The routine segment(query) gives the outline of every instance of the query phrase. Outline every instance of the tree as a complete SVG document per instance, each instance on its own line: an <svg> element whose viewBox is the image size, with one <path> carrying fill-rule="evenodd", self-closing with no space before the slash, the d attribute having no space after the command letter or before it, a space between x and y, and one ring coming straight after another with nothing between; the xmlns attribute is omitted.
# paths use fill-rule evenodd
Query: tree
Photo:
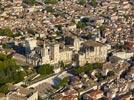
<svg viewBox="0 0 134 100"><path fill-rule="evenodd" d="M118 44L114 45L114 48L117 49L121 50L124 49L124 44L120 43L116 43Z"/></svg>
<svg viewBox="0 0 134 100"><path fill-rule="evenodd" d="M127 22L129 18L129 15L125 14L123 15L126 20Z"/></svg>
<svg viewBox="0 0 134 100"><path fill-rule="evenodd" d="M97 5L97 1L96 0L92 0L91 3L93 7L96 7Z"/></svg>
<svg viewBox="0 0 134 100"><path fill-rule="evenodd" d="M54 4L58 3L58 0L44 0L44 3L49 4Z"/></svg>
<svg viewBox="0 0 134 100"><path fill-rule="evenodd" d="M38 100L44 100L39 96L38 96Z"/></svg>
<svg viewBox="0 0 134 100"><path fill-rule="evenodd" d="M3 45L2 43L2 48L6 49L10 48L8 46L8 44L4 43Z"/></svg>
<svg viewBox="0 0 134 100"><path fill-rule="evenodd" d="M25 79L24 78L24 77L26 73L20 71L20 72L15 73L17 74L13 74L15 75L14 78L14 82L17 83Z"/></svg>
<svg viewBox="0 0 134 100"><path fill-rule="evenodd" d="M91 22L90 21L88 17L85 17L81 19L81 23L82 22L86 24L87 22Z"/></svg>
<svg viewBox="0 0 134 100"><path fill-rule="evenodd" d="M77 67L73 70L78 74L80 74L85 72L84 69L84 67Z"/></svg>
<svg viewBox="0 0 134 100"><path fill-rule="evenodd" d="M68 84L69 80L69 77L64 77L64 78L59 81L59 83L54 87L58 89L60 89L58 88L64 87Z"/></svg>
<svg viewBox="0 0 134 100"><path fill-rule="evenodd" d="M59 63L61 68L65 69L65 65L63 61L62 61Z"/></svg>
<svg viewBox="0 0 134 100"><path fill-rule="evenodd" d="M95 75L98 79L98 81L102 81L104 77L102 75L100 72L96 73Z"/></svg>
<svg viewBox="0 0 134 100"><path fill-rule="evenodd" d="M6 55L1 53L0 54L0 61L4 61L8 59Z"/></svg>
<svg viewBox="0 0 134 100"><path fill-rule="evenodd" d="M107 26L102 25L100 26L99 27L100 34L102 37L106 28L105 27Z"/></svg>
<svg viewBox="0 0 134 100"><path fill-rule="evenodd" d="M62 61L59 63L61 68L64 69L68 68L70 65L71 64L64 64L64 62Z"/></svg>
<svg viewBox="0 0 134 100"><path fill-rule="evenodd" d="M18 65L17 65L15 60L11 57L7 55L3 54L0 53L0 92L5 93L9 92L8 91L8 85L7 87L6 83L17 83L23 80L24 80L24 76L26 75L25 72L20 71L20 68L22 68Z"/></svg>
<svg viewBox="0 0 134 100"><path fill-rule="evenodd" d="M53 66L49 64L45 64L43 65L42 65L39 67L37 72L42 75L46 75L44 76L52 74L54 72L53 69L54 71L54 66Z"/></svg>
<svg viewBox="0 0 134 100"><path fill-rule="evenodd" d="M96 63L92 64L87 64L84 66L80 67L76 67L74 70L74 72L76 72L78 74L86 73L86 74L93 71L93 70L97 69L101 69L102 68L102 64L100 63Z"/></svg>
<svg viewBox="0 0 134 100"><path fill-rule="evenodd" d="M83 22L79 21L77 24L77 28L82 29L86 27L86 24Z"/></svg>
<svg viewBox="0 0 134 100"><path fill-rule="evenodd" d="M81 100L81 96L79 91L76 92L78 92L78 96L77 99L80 100Z"/></svg>
<svg viewBox="0 0 134 100"><path fill-rule="evenodd" d="M45 10L48 12L54 13L55 11L52 6L46 6Z"/></svg>
<svg viewBox="0 0 134 100"><path fill-rule="evenodd" d="M18 32L14 34L14 37L18 37L23 35L19 32Z"/></svg>
<svg viewBox="0 0 134 100"><path fill-rule="evenodd" d="M23 2L29 5L32 5L36 3L36 0L23 0Z"/></svg>
<svg viewBox="0 0 134 100"><path fill-rule="evenodd" d="M94 68L92 64L86 64L85 67L85 72L88 73L94 70Z"/></svg>
<svg viewBox="0 0 134 100"><path fill-rule="evenodd" d="M13 33L10 28L0 28L0 36L4 36L13 37Z"/></svg>
<svg viewBox="0 0 134 100"><path fill-rule="evenodd" d="M3 78L0 74L0 86L5 84L9 82L8 78L4 76Z"/></svg>
<svg viewBox="0 0 134 100"><path fill-rule="evenodd" d="M83 5L85 5L87 2L87 0L78 0L78 4Z"/></svg>
<svg viewBox="0 0 134 100"><path fill-rule="evenodd" d="M60 25L55 25L55 26L58 30L62 30L63 25L59 24Z"/></svg>
<svg viewBox="0 0 134 100"><path fill-rule="evenodd" d="M109 71L107 75L110 76L114 76L115 74L115 72L113 71Z"/></svg>
<svg viewBox="0 0 134 100"><path fill-rule="evenodd" d="M101 69L103 65L101 64L103 63L94 63L93 65L95 69Z"/></svg>
<svg viewBox="0 0 134 100"><path fill-rule="evenodd" d="M7 85L2 85L4 86L0 86L0 93L4 93L7 94L9 91L9 89Z"/></svg>
<svg viewBox="0 0 134 100"><path fill-rule="evenodd" d="M3 7L2 3L0 3L0 13L1 15L4 11L4 5Z"/></svg>

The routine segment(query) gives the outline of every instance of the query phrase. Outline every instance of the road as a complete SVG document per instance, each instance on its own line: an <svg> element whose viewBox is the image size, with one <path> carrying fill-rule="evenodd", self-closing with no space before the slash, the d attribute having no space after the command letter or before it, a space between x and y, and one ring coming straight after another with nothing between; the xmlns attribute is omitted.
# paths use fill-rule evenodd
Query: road
<svg viewBox="0 0 134 100"><path fill-rule="evenodd" d="M65 71L63 72L59 74L59 73L50 77L40 81L28 86L28 88L32 87L36 87L41 84L44 83L48 83L54 85L54 80L56 77L61 78L68 76L73 76L70 74L66 72L68 71Z"/></svg>

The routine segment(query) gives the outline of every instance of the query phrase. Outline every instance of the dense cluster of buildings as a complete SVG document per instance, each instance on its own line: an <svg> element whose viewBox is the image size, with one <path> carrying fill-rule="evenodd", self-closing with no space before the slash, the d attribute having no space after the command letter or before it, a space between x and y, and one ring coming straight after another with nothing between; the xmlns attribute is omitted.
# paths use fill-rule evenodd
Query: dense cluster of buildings
<svg viewBox="0 0 134 100"><path fill-rule="evenodd" d="M69 76L69 81L68 85L60 89L55 90L51 82L60 77L58 76L61 71L60 69L57 73L56 72L57 76L53 78L49 77L43 81L39 81L40 84L35 86L36 82L31 85L35 87L31 88L30 86L26 87L18 86L11 89L9 93L5 95L0 93L0 100L38 100L38 97L40 97L44 100L76 100L80 99L85 100L129 100L134 99L134 24L134 0L87 0L86 4L79 4L79 0L59 0L59 2L55 4L46 4L41 0L36 0L36 3L32 4L27 4L22 0L0 0L0 28L10 28L14 34L20 33L20 35L12 38L5 36L0 36L0 42L1 48L0 50L4 50L1 45L6 42L15 53L13 57L19 61L33 66L39 66L44 64L48 64L60 67L59 65L62 63L69 65L69 72L66 73L71 73L71 76ZM81 73L78 75L73 72L73 68L85 66L89 64L102 64L101 68L94 69L91 72ZM95 2L97 6L93 5L93 1ZM37 78L40 75L37 75L33 80Z"/></svg>
<svg viewBox="0 0 134 100"><path fill-rule="evenodd" d="M11 90L7 95L1 95L0 99L3 100L38 100L38 91L37 90L33 88L27 89L23 87L13 87L12 85Z"/></svg>

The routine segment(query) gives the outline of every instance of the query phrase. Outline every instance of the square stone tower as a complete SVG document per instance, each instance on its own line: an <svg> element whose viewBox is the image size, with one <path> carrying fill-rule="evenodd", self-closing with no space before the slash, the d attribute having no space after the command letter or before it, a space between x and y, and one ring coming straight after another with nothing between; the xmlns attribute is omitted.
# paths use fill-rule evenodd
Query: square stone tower
<svg viewBox="0 0 134 100"><path fill-rule="evenodd" d="M81 42L79 38L77 37L75 37L74 40L74 50L79 51L81 44Z"/></svg>
<svg viewBox="0 0 134 100"><path fill-rule="evenodd" d="M53 44L51 47L51 59L52 59L54 63L58 63L60 58L59 48L59 44Z"/></svg>
<svg viewBox="0 0 134 100"><path fill-rule="evenodd" d="M42 51L42 64L46 64L50 63L50 58L49 51L49 47L44 44Z"/></svg>

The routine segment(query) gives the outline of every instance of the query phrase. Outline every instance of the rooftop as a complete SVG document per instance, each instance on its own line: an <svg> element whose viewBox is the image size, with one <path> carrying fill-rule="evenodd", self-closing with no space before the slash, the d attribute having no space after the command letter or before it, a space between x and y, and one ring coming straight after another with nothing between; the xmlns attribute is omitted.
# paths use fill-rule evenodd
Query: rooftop
<svg viewBox="0 0 134 100"><path fill-rule="evenodd" d="M85 41L84 43L81 43L86 46L88 46L91 47L89 46L96 47L101 47L105 45L101 43L96 41L91 40L87 40L89 41Z"/></svg>

